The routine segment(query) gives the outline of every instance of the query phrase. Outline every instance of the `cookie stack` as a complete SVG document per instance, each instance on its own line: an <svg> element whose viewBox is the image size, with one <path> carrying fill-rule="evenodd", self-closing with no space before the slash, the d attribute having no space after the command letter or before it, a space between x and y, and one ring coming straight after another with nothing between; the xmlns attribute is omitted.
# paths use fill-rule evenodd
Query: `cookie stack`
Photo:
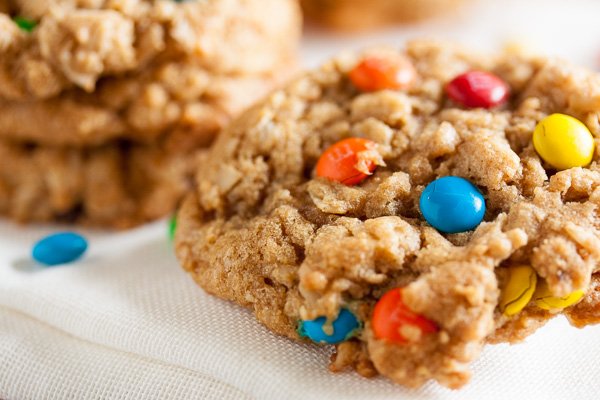
<svg viewBox="0 0 600 400"><path fill-rule="evenodd" d="M295 70L295 54L301 28L301 19L296 0L210 0L181 2L169 0L78 1L52 0L2 0L0 4L0 179L0 212L20 221L68 220L91 225L127 228L170 213L188 187L195 160L230 118L267 93Z"/></svg>

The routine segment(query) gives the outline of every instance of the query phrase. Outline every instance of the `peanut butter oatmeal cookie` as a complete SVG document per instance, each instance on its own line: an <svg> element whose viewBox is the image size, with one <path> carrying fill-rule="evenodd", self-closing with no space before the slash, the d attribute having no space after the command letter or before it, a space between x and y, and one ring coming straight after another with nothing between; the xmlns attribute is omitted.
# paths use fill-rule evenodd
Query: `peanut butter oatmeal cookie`
<svg viewBox="0 0 600 400"><path fill-rule="evenodd" d="M208 147L217 132L239 113L294 73L301 26L300 10L296 0L199 0L182 2L170 0L2 0L0 4L0 152L4 154L0 172L0 212L21 221L69 219L93 225L128 227L165 215L172 211L191 181L192 163L201 148Z"/></svg>
<svg viewBox="0 0 600 400"><path fill-rule="evenodd" d="M360 0L300 0L304 10L308 18L336 29L347 30L358 30L371 29L392 24L413 22L435 16L453 12L468 0L371 0L367 2Z"/></svg>
<svg viewBox="0 0 600 400"><path fill-rule="evenodd" d="M187 152L169 151L166 146L153 146L135 145L125 142L117 142L90 148L80 148L25 145L3 142L0 146L0 212L19 222L44 221L55 221L126 229L169 214L189 188L191 177L198 155L203 149Z"/></svg>
<svg viewBox="0 0 600 400"><path fill-rule="evenodd" d="M148 142L178 129L191 135L204 136L206 143L230 117L266 94L273 86L274 76L280 76L293 65L300 32L299 8L294 0L201 0L181 2L170 0L76 0L9 0L10 14L0 14L0 138L54 145L97 145L119 137ZM19 27L11 17L23 16L37 24L30 32Z"/></svg>
<svg viewBox="0 0 600 400"><path fill-rule="evenodd" d="M556 315L563 314L577 327L599 322L600 240L600 166L596 145L600 137L600 79L595 73L559 60L504 54L496 56L471 52L453 44L433 41L409 42L405 53L383 48L343 55L271 95L266 102L243 114L219 136L196 176L196 191L186 196L178 215L175 250L183 267L205 291L253 309L257 318L274 332L296 339L338 344L330 369L336 371L350 365L367 377L379 373L405 386L420 386L432 378L448 388L461 388L471 377L469 365L488 343L519 342Z"/></svg>

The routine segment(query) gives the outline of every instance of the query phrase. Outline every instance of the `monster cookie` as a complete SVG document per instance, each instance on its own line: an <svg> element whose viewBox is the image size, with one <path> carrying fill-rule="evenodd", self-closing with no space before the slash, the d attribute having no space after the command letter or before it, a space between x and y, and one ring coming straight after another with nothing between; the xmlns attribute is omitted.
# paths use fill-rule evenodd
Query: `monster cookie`
<svg viewBox="0 0 600 400"><path fill-rule="evenodd" d="M171 153L166 146L157 145L149 146L118 143L82 149L66 147L32 146L0 142L0 212L20 222L57 220L92 225L108 226L122 229L131 227L169 214L189 187L189 178L192 174L196 159L202 150L187 152L176 151Z"/></svg>
<svg viewBox="0 0 600 400"><path fill-rule="evenodd" d="M289 69L294 60L301 22L294 0L243 1L239 0L201 0L178 2L172 0L78 1L54 0L10 0L10 14L0 14L0 138L34 141L39 144L62 145L98 144L116 138L150 141L166 133L181 130L207 143L223 123L270 89L275 76ZM23 29L23 17L36 24L32 29Z"/></svg>
<svg viewBox="0 0 600 400"><path fill-rule="evenodd" d="M1 166L0 211L22 220L44 220L76 215L78 210L83 210L78 219L92 224L128 226L169 213L182 194L181 184L190 177L173 175L191 168L180 163L194 159L193 150L208 146L216 133L235 115L268 92L295 70L295 53L301 27L300 10L295 0L208 0L186 1L160 0L90 1L43 0L38 1L4 0L0 7L0 78L0 146L5 153L10 148L10 161ZM102 187L89 188L91 174L104 181ZM165 168L158 183L155 174L161 168ZM110 200L112 204L99 206L92 203ZM84 169L79 171L69 170L75 163ZM53 164L39 164L49 156ZM127 156L145 154L129 161ZM147 164L149 172L143 172L142 164Z"/></svg>
<svg viewBox="0 0 600 400"><path fill-rule="evenodd" d="M467 0L372 0L366 2L359 0L300 0L304 10L309 18L336 29L351 30L370 29L396 23L408 23L451 12Z"/></svg>
<svg viewBox="0 0 600 400"><path fill-rule="evenodd" d="M496 56L474 53L449 43L418 41L409 43L405 53L383 48L343 55L304 76L244 114L221 133L196 176L196 191L187 195L178 214L175 249L182 265L205 291L253 309L257 318L275 332L292 338L336 345L330 368L334 372L350 365L367 377L379 373L405 386L420 386L432 378L448 388L461 388L471 377L469 365L488 343L519 342L556 315L563 314L577 327L600 322L600 164L596 146L600 132L600 78L594 73L559 60L505 54Z"/></svg>

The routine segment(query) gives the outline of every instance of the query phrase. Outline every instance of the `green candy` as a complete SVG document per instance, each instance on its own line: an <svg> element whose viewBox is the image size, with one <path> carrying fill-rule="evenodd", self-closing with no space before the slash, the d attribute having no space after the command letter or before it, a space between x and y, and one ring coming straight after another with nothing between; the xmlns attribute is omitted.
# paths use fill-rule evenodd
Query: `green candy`
<svg viewBox="0 0 600 400"><path fill-rule="evenodd" d="M26 18L21 16L16 16L13 20L17 26L21 29L27 32L31 32L36 27L38 23L35 21Z"/></svg>
<svg viewBox="0 0 600 400"><path fill-rule="evenodd" d="M177 215L178 214L174 213L169 221L169 238L172 242L174 240L175 232L177 225Z"/></svg>

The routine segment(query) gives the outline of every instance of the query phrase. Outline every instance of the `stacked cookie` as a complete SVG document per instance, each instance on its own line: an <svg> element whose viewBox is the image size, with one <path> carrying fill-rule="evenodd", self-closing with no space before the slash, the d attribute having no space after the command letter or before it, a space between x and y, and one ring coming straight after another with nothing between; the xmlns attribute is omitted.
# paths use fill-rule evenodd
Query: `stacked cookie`
<svg viewBox="0 0 600 400"><path fill-rule="evenodd" d="M186 197L178 214L176 249L181 264L206 291L252 309L259 320L275 332L296 339L337 345L330 369L336 372L349 365L366 377L379 373L401 384L418 387L432 378L451 389L463 386L472 375L468 364L479 356L486 343L519 342L556 315L563 314L577 328L600 322L600 157L596 148L600 137L600 79L596 73L558 60L503 54L479 54L445 42L417 41L408 44L406 52L384 49L343 55L310 72L239 118L222 132L208 155L206 165L196 176L196 190Z"/></svg>
<svg viewBox="0 0 600 400"><path fill-rule="evenodd" d="M294 71L295 53L301 27L298 7L295 0L211 0L178 2L170 0L78 1L54 0L2 0L0 4L0 180L0 212L20 221L70 220L88 224L124 228L169 214L188 187L194 161L222 126L243 109L265 94Z"/></svg>
<svg viewBox="0 0 600 400"><path fill-rule="evenodd" d="M371 29L397 23L408 23L443 14L452 12L467 0L371 0L367 3L361 0L300 0L305 11L309 18L336 29L349 30Z"/></svg>

